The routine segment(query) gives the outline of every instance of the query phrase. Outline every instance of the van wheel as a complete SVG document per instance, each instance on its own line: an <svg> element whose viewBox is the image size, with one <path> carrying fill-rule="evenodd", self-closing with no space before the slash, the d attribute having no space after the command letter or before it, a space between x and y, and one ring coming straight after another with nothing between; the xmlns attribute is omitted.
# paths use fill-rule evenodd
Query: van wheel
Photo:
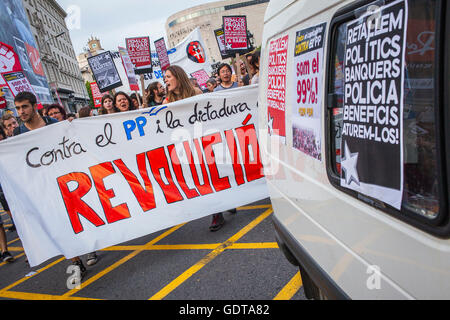
<svg viewBox="0 0 450 320"><path fill-rule="evenodd" d="M313 281L305 270L300 266L299 265L300 273L301 277L305 294L306 298L310 300L327 300L326 296L323 293L320 289Z"/></svg>

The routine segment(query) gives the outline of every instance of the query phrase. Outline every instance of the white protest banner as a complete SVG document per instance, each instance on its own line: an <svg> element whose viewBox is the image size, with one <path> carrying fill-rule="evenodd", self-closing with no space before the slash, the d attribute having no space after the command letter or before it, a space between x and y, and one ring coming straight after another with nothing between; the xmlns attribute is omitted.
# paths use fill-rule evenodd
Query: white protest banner
<svg viewBox="0 0 450 320"><path fill-rule="evenodd" d="M304 29L296 33L296 39L294 57L295 72L294 73L294 81L292 81L294 106L292 112L293 147L318 160L322 159L321 153L322 121L322 104L324 69L323 52L324 50L326 23Z"/></svg>
<svg viewBox="0 0 450 320"><path fill-rule="evenodd" d="M188 75L193 72L203 69L210 74L212 69L204 48L206 47L201 37L200 28L197 27L182 41L174 48L170 49L168 52L171 65L177 65L183 68Z"/></svg>
<svg viewBox="0 0 450 320"><path fill-rule="evenodd" d="M121 113L59 122L0 142L0 179L30 265L35 266L59 254L70 258L131 240L176 225L266 198L268 194L258 142L257 85L196 96L167 105Z"/></svg>
<svg viewBox="0 0 450 320"><path fill-rule="evenodd" d="M134 66L130 58L126 49L122 47L118 46L118 50L121 57L123 66L126 73L129 85L130 90L133 91L139 91L139 87L138 82L136 79L136 75L134 70Z"/></svg>
<svg viewBox="0 0 450 320"><path fill-rule="evenodd" d="M344 96L341 159L341 186L351 189L386 203L397 209L401 208L403 192L403 117L406 38L408 10L407 1L398 0L379 8L379 18L373 19L373 13L367 13L355 20L350 21L346 27L344 67Z"/></svg>

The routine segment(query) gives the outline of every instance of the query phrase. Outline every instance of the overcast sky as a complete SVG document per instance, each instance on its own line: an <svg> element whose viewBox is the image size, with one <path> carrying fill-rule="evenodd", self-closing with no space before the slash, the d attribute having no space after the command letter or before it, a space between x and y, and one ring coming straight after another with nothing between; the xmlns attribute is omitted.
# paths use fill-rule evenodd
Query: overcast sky
<svg viewBox="0 0 450 320"><path fill-rule="evenodd" d="M144 36L149 36L152 43L156 40L162 37L166 37L165 26L166 21L169 16L179 11L198 5L218 1L216 0L106 0L56 0L59 4L68 14L66 21L75 51L77 55L83 52L83 48L87 45L88 39L92 36L100 39L102 46L105 50L117 50L117 46L125 46L125 38L129 37Z"/></svg>

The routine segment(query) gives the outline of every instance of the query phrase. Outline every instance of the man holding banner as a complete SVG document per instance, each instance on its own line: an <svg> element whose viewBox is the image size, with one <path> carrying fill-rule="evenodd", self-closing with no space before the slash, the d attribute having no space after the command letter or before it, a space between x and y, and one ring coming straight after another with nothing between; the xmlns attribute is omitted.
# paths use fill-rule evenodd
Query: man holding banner
<svg viewBox="0 0 450 320"><path fill-rule="evenodd" d="M41 128L59 122L56 120L46 116L41 117L37 110L37 100L35 95L25 91L18 93L14 100L15 106L20 118L24 122L14 130L14 136L19 135L23 133ZM77 269L75 273L76 278L72 277L73 284L79 284L87 270L83 263L79 257L75 257L71 259L73 264ZM97 258L95 252L88 253L88 265L96 264Z"/></svg>

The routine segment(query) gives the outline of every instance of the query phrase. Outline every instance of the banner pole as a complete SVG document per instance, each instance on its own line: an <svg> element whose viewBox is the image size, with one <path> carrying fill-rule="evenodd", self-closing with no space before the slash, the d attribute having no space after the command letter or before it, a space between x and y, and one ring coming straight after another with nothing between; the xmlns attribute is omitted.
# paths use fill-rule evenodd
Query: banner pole
<svg viewBox="0 0 450 320"><path fill-rule="evenodd" d="M140 76L141 86L142 95L144 98L145 94L145 81L144 76L142 73Z"/></svg>
<svg viewBox="0 0 450 320"><path fill-rule="evenodd" d="M139 108L142 108L143 107L141 101L139 94L139 92L137 91L135 91L136 97L138 101L139 105Z"/></svg>
<svg viewBox="0 0 450 320"><path fill-rule="evenodd" d="M240 63L239 60L240 62L240 57L239 53L236 53L235 62L236 73L237 75L237 81L239 85L239 81L241 77Z"/></svg>

